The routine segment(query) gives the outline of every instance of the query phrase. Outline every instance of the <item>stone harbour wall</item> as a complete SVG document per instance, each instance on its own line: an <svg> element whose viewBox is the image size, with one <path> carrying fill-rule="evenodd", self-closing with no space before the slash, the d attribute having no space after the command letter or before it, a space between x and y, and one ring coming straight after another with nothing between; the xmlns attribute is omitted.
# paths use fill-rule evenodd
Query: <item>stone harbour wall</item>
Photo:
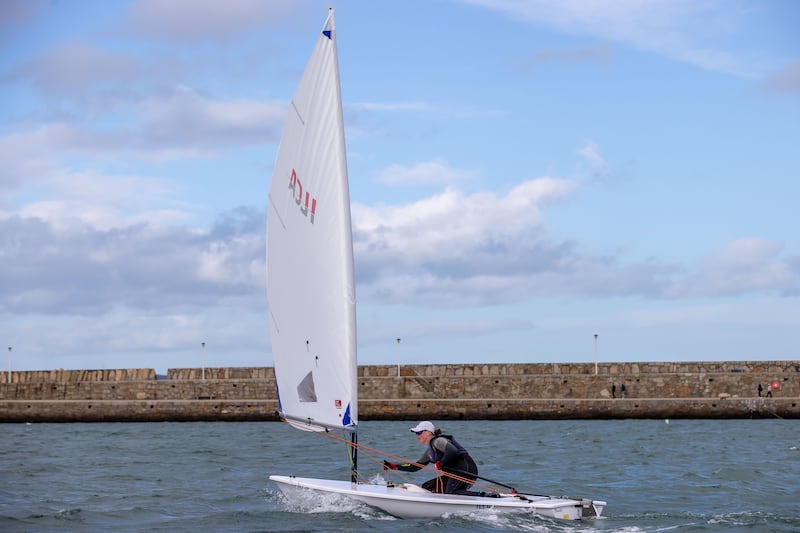
<svg viewBox="0 0 800 533"><path fill-rule="evenodd" d="M764 417L800 418L800 361L763 361L755 362L623 363L531 364L393 365L367 365L358 367L360 419L364 420L473 419L666 418L741 418ZM25 371L2 374L0 382L0 422L251 420L277 420L274 372L271 367L237 368L192 368L170 369L165 379L158 379L153 369ZM757 396L759 383L762 387L762 397Z"/></svg>
<svg viewBox="0 0 800 533"><path fill-rule="evenodd" d="M93 382L97 381L108 382L153 380L157 377L154 369L111 369L89 370L70 370L58 369L56 370L35 370L11 372L11 377L9 381L9 374L3 371L0 377L0 383L60 383Z"/></svg>

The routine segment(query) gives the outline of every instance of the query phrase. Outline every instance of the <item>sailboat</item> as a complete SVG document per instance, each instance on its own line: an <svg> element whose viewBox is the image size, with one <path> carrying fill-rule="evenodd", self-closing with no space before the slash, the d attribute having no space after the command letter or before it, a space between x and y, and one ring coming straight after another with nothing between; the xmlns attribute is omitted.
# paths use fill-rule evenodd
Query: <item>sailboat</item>
<svg viewBox="0 0 800 533"><path fill-rule="evenodd" d="M432 493L412 483L364 482L357 473L358 425L355 282L349 192L334 16L331 9L291 102L275 164L268 200L267 261L269 320L281 419L300 430L344 435L352 470L349 480L329 480L280 475L269 476L289 500L299 493L336 494L351 498L400 518L432 518L451 513L528 510L552 518L577 519L601 515L606 502L516 493L492 493L491 497Z"/></svg>

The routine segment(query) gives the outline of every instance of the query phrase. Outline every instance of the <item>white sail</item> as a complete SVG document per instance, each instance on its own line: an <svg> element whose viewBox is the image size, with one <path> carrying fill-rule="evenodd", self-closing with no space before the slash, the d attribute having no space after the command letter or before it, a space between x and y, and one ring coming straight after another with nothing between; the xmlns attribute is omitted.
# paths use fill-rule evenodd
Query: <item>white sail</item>
<svg viewBox="0 0 800 533"><path fill-rule="evenodd" d="M349 193L334 16L331 10L290 105L270 187L267 226L267 274L272 352L282 415L297 428L315 431L333 427L355 428L357 424L357 407L355 291Z"/></svg>

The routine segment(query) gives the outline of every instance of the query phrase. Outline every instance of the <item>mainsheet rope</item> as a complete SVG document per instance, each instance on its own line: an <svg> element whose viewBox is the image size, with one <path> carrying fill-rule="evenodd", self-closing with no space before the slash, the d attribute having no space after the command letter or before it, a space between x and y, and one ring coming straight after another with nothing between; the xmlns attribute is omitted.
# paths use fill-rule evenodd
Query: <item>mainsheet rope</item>
<svg viewBox="0 0 800 533"><path fill-rule="evenodd" d="M486 485L466 477L442 470L438 470L431 466L409 461L405 458L398 456L369 447L359 443L354 443L329 431L323 432L314 432L343 443L348 447L353 447L362 452L367 452L365 456L377 465L383 466L382 460L374 456L379 456L395 460L395 461L410 464L426 470L432 470L438 475L449 477L458 481L469 483L477 487L496 492L499 492L498 487L494 485ZM397 471L392 472L409 483L412 482L411 478ZM356 472L360 479L360 473Z"/></svg>

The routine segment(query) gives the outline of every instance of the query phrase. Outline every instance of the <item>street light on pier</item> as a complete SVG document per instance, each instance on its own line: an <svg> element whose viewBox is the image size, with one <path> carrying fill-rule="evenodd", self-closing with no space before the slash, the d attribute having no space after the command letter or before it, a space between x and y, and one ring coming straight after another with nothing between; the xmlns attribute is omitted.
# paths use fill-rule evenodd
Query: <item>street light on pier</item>
<svg viewBox="0 0 800 533"><path fill-rule="evenodd" d="M594 342L595 362L595 375L598 375L598 355L597 348L598 334L594 334Z"/></svg>
<svg viewBox="0 0 800 533"><path fill-rule="evenodd" d="M201 379L205 381L205 342L201 342L202 352L202 360L201 375Z"/></svg>
<svg viewBox="0 0 800 533"><path fill-rule="evenodd" d="M12 348L10 345L8 348L8 365L9 363L8 372L8 381L9 385L11 383L12 375Z"/></svg>
<svg viewBox="0 0 800 533"><path fill-rule="evenodd" d="M397 377L400 378L400 348L401 338L398 337L396 340L397 340Z"/></svg>

